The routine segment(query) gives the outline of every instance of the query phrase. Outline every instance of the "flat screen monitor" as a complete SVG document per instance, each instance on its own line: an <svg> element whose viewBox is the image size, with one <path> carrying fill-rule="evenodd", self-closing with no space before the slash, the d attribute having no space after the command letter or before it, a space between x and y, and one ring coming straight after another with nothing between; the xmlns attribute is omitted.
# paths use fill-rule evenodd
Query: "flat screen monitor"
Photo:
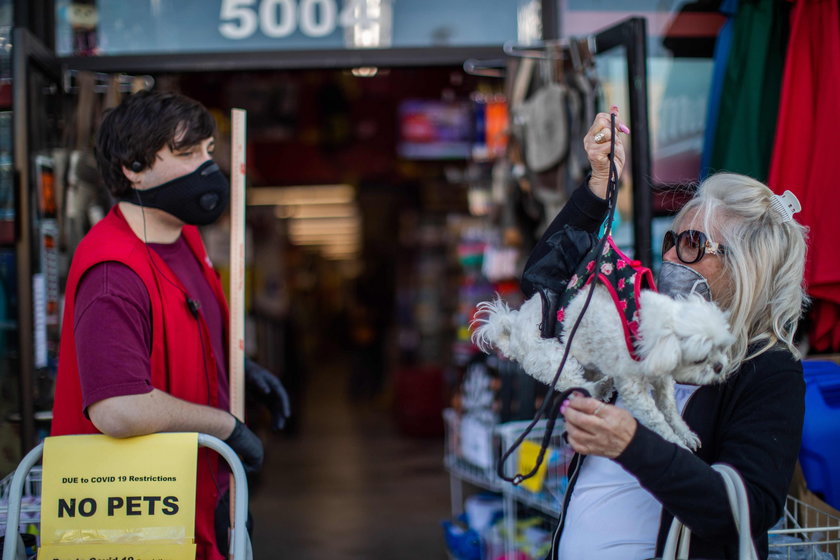
<svg viewBox="0 0 840 560"><path fill-rule="evenodd" d="M399 156L408 159L434 160L439 159L464 159L470 156L472 144L472 118L471 103L467 101L452 101L409 99L401 102L398 109L399 132L397 149Z"/></svg>

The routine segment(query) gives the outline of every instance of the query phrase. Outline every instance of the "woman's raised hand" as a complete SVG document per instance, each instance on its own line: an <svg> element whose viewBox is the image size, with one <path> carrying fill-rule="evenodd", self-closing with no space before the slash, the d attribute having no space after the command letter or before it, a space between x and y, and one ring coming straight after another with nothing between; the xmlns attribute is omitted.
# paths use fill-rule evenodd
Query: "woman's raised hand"
<svg viewBox="0 0 840 560"><path fill-rule="evenodd" d="M611 134L611 119L610 114L616 114L616 133L630 134L630 130L619 118L617 106L612 106L609 113L601 113L597 114L592 125L584 138L584 145L592 170L589 186L593 193L602 198L606 199L609 173L609 158ZM617 171L617 178L621 176L625 161L625 151L622 139L622 134L617 134L615 141L615 163Z"/></svg>

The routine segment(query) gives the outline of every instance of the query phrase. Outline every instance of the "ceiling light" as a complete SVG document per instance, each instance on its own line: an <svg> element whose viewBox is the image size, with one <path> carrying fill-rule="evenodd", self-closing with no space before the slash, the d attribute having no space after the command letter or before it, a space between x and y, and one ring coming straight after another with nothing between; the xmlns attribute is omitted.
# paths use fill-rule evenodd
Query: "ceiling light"
<svg viewBox="0 0 840 560"><path fill-rule="evenodd" d="M375 77L378 72L378 67L357 67L351 69L351 74L356 77L366 78Z"/></svg>
<svg viewBox="0 0 840 560"><path fill-rule="evenodd" d="M329 218L341 218L358 217L358 210L355 205L347 204L325 204L321 205L279 205L275 207L275 217L283 219L306 219Z"/></svg>
<svg viewBox="0 0 840 560"><path fill-rule="evenodd" d="M324 185L250 188L247 192L247 203L254 206L265 205L273 206L280 205L329 204L341 204L353 202L355 198L355 189L349 185L340 184L338 185Z"/></svg>

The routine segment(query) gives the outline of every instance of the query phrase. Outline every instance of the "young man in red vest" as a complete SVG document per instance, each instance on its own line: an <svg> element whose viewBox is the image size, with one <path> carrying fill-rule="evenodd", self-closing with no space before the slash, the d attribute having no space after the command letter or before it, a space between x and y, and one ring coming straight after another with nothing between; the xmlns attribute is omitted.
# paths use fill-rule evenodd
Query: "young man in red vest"
<svg viewBox="0 0 840 560"><path fill-rule="evenodd" d="M213 435L226 441L240 456L248 472L260 470L263 454L262 443L250 429L230 414L227 369L227 345L228 309L222 288L199 235L198 226L213 223L226 208L230 190L226 179L212 159L214 121L200 103L176 94L142 92L131 96L105 116L97 137L97 162L104 181L118 203L85 237L75 251L66 286L66 299L54 404L52 435L101 433L119 438L163 432L192 431ZM214 452L199 450L196 526L197 558L219 560L227 556L217 549L213 513L228 484ZM246 363L246 380L261 393L273 410L273 427L280 428L289 411L288 398L276 377L253 363Z"/></svg>

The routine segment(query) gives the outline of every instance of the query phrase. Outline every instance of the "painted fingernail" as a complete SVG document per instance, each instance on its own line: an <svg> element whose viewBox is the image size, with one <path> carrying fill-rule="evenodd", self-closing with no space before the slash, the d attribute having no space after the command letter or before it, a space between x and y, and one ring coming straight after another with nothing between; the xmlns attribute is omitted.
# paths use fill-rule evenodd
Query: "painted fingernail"
<svg viewBox="0 0 840 560"><path fill-rule="evenodd" d="M610 107L610 113L618 113L618 110L619 112L618 106L614 105Z"/></svg>
<svg viewBox="0 0 840 560"><path fill-rule="evenodd" d="M561 414L564 414L569 405L569 401L565 399L561 405L560 410Z"/></svg>
<svg viewBox="0 0 840 560"><path fill-rule="evenodd" d="M619 130L624 133L626 134L630 134L630 130L627 126L622 123L622 124L619 125Z"/></svg>

